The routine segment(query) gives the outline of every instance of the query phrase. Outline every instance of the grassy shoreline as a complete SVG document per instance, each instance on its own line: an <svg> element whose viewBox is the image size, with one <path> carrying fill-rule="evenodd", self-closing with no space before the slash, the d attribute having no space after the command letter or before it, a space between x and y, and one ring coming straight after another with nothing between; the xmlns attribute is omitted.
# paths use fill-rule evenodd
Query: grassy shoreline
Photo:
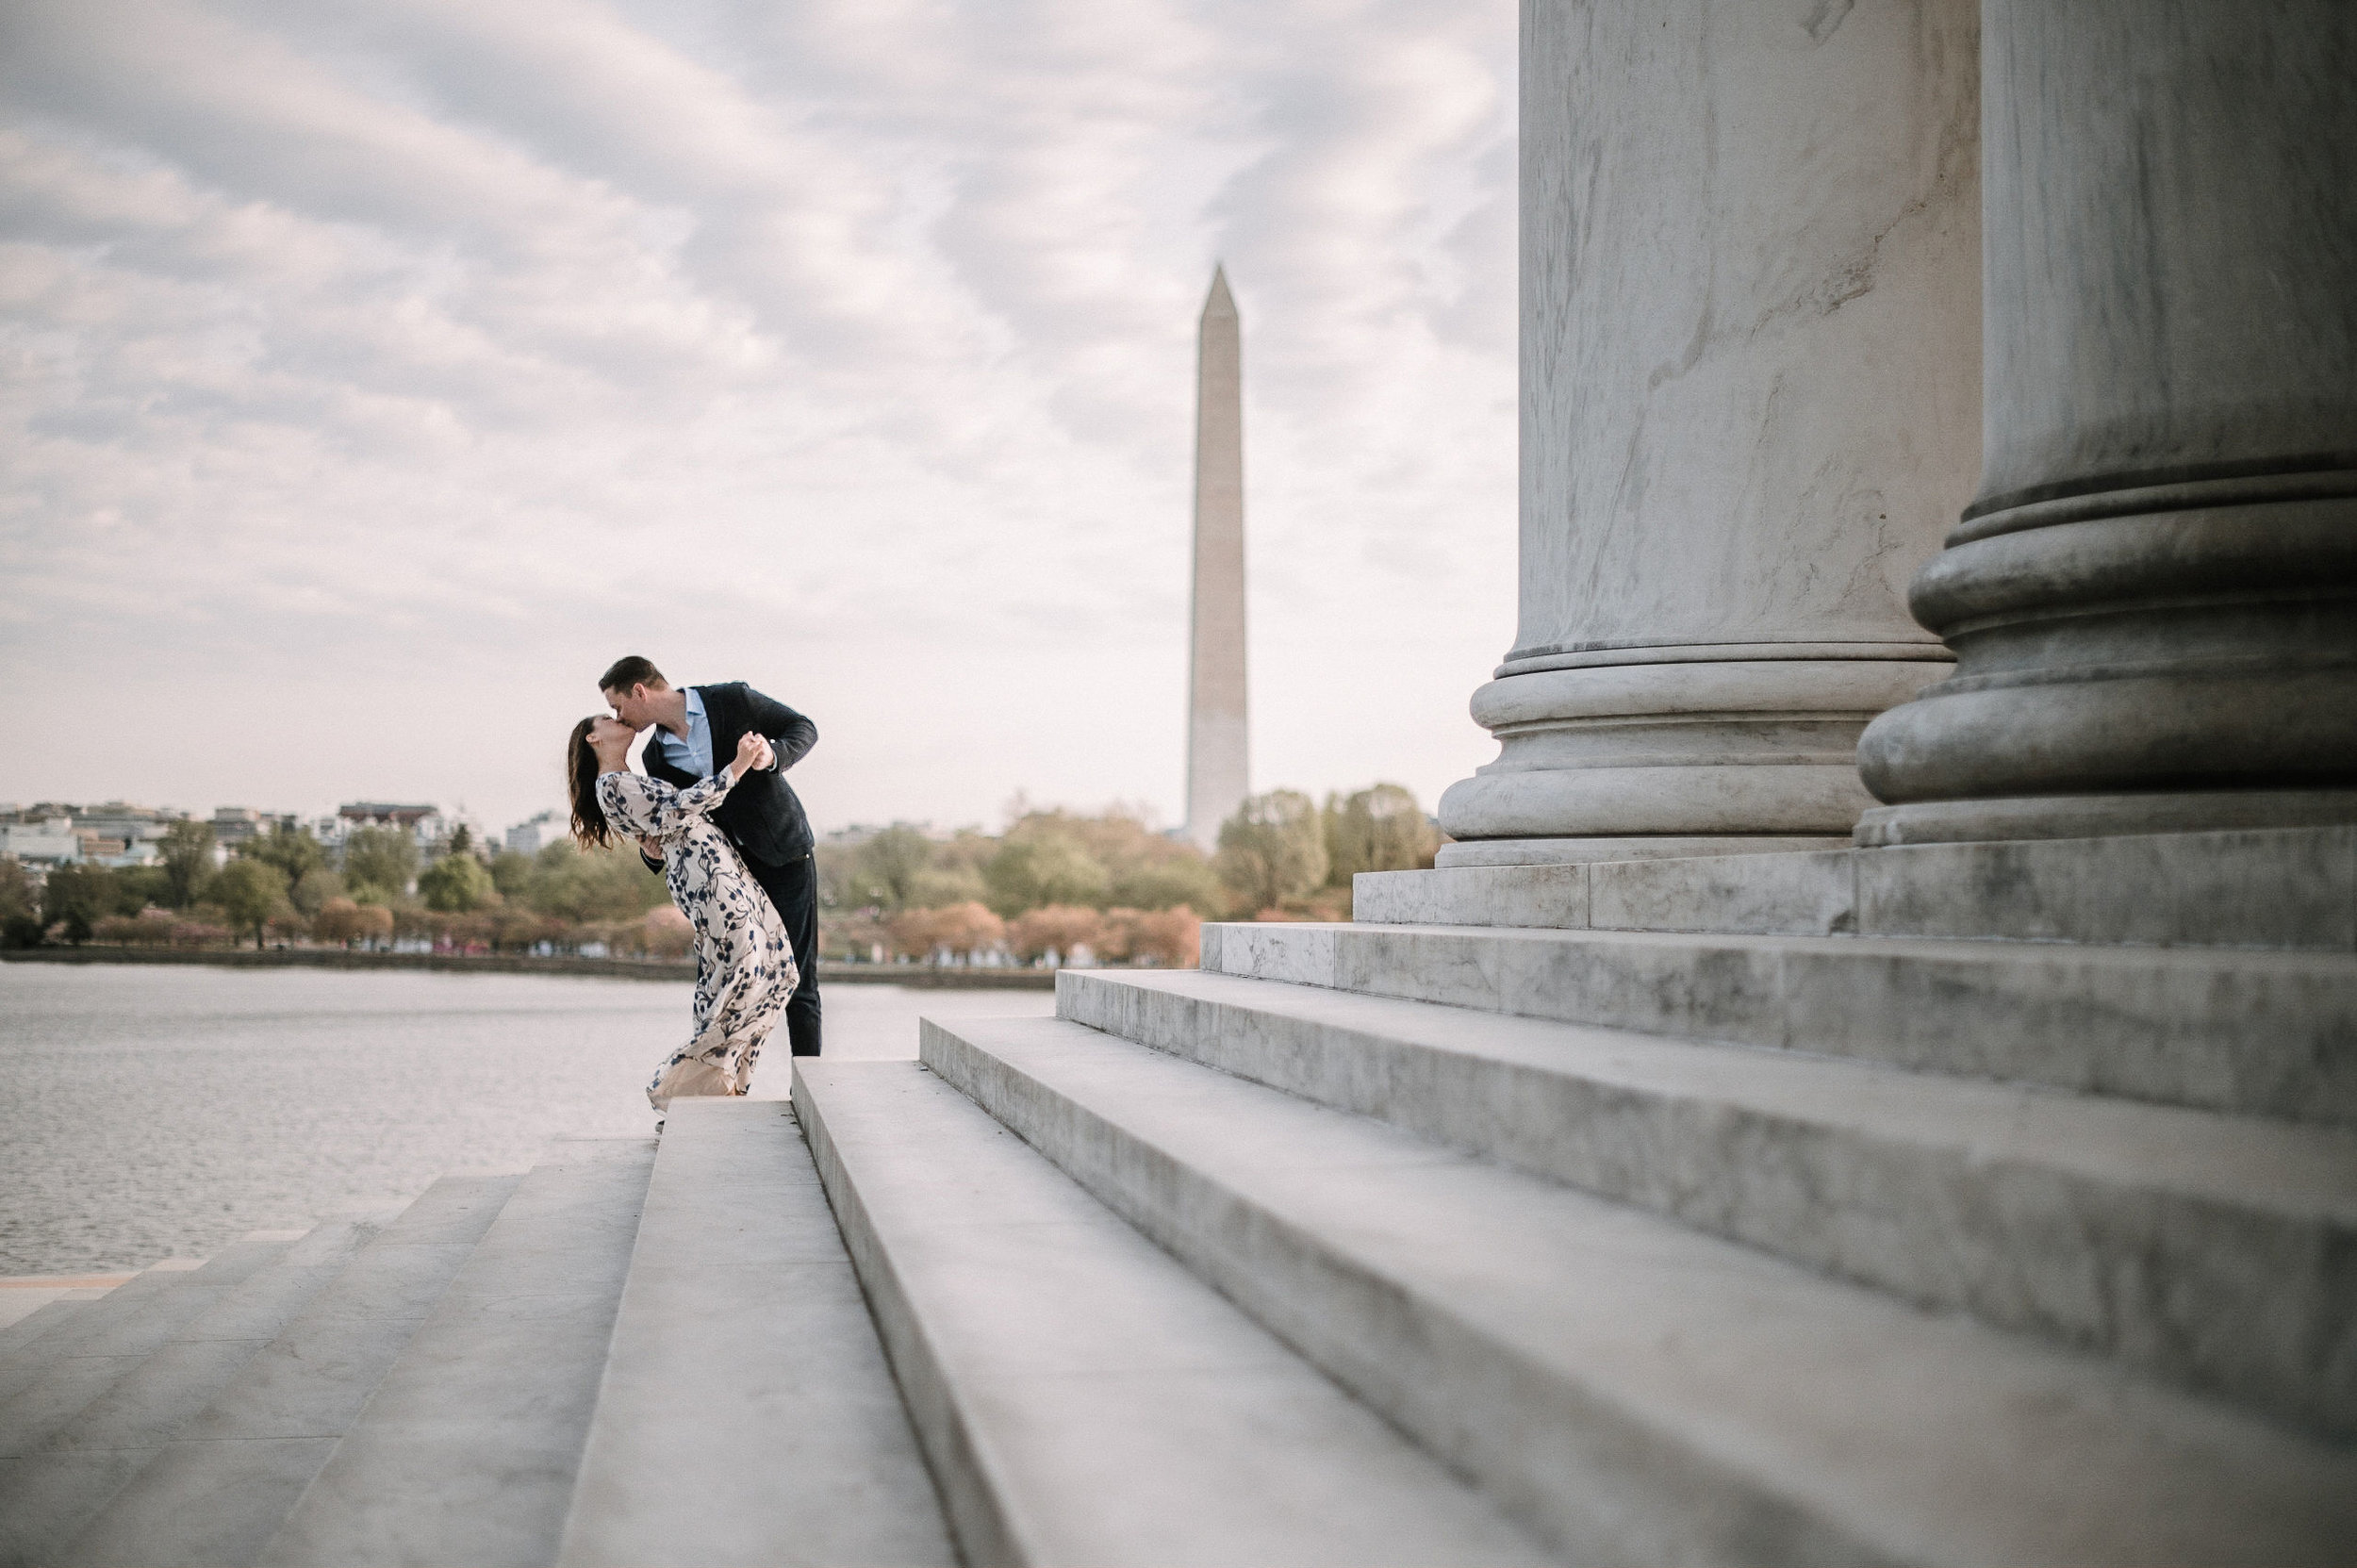
<svg viewBox="0 0 2357 1568"><path fill-rule="evenodd" d="M682 961L548 957L520 954L440 954L351 951L338 949L177 949L86 944L79 947L50 947L0 950L0 961L71 964L160 964L256 968L297 967L553 975L676 982L694 979L694 964ZM1054 989L1054 971L1029 969L937 968L926 966L827 964L820 970L821 984L871 983L946 989Z"/></svg>

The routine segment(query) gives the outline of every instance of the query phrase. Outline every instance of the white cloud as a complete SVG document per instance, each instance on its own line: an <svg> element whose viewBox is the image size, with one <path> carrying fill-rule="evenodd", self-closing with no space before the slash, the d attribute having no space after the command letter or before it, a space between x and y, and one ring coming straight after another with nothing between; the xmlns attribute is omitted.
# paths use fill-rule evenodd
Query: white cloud
<svg viewBox="0 0 2357 1568"><path fill-rule="evenodd" d="M1502 0L1237 5L1217 0L600 4L525 0L395 0L284 7L245 0L22 0L0 20L0 643L52 720L0 764L0 799L104 796L314 808L365 794L456 800L499 821L550 799L562 731L612 655L644 651L683 678L747 677L818 718L823 738L801 784L820 819L987 819L1014 791L1079 803L1142 798L1175 815L1179 787L1194 319L1213 258L1225 259L1244 310L1256 783L1323 788L1398 777L1426 798L1491 753L1462 704L1512 635L1512 8Z"/></svg>

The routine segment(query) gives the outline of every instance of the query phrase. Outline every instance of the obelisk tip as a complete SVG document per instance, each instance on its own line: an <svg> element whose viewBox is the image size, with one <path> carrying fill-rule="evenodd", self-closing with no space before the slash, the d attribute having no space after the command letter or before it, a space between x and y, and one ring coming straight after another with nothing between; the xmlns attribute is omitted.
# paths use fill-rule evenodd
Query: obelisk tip
<svg viewBox="0 0 2357 1568"><path fill-rule="evenodd" d="M1214 273L1203 310L1206 316L1221 313L1235 314L1236 308L1225 273L1223 264L1215 262Z"/></svg>

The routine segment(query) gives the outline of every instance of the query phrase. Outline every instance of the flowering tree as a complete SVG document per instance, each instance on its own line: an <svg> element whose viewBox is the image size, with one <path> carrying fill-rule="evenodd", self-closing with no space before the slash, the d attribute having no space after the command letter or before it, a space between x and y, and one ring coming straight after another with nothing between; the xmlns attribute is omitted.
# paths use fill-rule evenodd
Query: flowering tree
<svg viewBox="0 0 2357 1568"><path fill-rule="evenodd" d="M1183 905L1165 911L1117 909L1106 911L1098 939L1091 944L1092 950L1101 959L1172 967L1194 967L1199 961L1199 933L1202 922L1193 910Z"/></svg>
<svg viewBox="0 0 2357 1568"><path fill-rule="evenodd" d="M937 952L968 955L997 948L1006 938L1006 923L981 902L971 900L943 908L904 911L886 923L896 949L915 958L928 958Z"/></svg>
<svg viewBox="0 0 2357 1568"><path fill-rule="evenodd" d="M1052 905L1025 912L1007 925L1007 941L1012 951L1019 958L1033 962L1052 950L1067 962L1077 949L1087 947L1093 953L1103 936L1105 918L1098 911L1084 906Z"/></svg>
<svg viewBox="0 0 2357 1568"><path fill-rule="evenodd" d="M347 897L328 900L312 921L312 933L315 939L349 947L356 943L374 940L389 940L393 932L393 917L390 910L378 906L362 906Z"/></svg>

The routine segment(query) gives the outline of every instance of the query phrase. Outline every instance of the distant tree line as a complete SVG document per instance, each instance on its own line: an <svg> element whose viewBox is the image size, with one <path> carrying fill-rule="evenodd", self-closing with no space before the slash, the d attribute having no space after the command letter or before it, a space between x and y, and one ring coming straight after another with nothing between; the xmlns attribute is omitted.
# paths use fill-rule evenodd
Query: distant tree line
<svg viewBox="0 0 2357 1568"><path fill-rule="evenodd" d="M685 923L669 907L662 879L645 868L635 852L616 849L584 851L563 841L532 856L504 850L486 856L463 826L426 854L404 831L371 827L355 829L339 847L324 844L306 829L281 824L243 843L221 865L211 825L184 819L169 828L155 866L111 868L82 861L58 867L37 889L15 862L0 863L0 941L11 945L99 942L203 947L236 941L309 941L353 946L421 939L471 950L526 950L543 942L567 949L600 941L611 951L673 957L688 949Z"/></svg>
<svg viewBox="0 0 2357 1568"><path fill-rule="evenodd" d="M1410 792L1391 784L1314 801L1289 789L1250 798L1220 830L1215 854L1152 830L1136 811L1026 810L998 836L971 830L938 838L905 824L818 850L824 952L834 957L960 961L989 953L1026 963L1086 952L1100 961L1192 966L1202 919L1346 919L1355 873L1429 866L1440 838ZM274 941L375 947L409 939L476 951L577 950L595 942L610 952L655 957L685 954L693 933L633 849L582 850L567 840L530 855L477 846L464 826L424 854L406 832L359 827L336 847L285 822L244 842L221 865L212 825L185 819L170 826L155 865L112 869L84 861L57 867L38 888L15 862L0 861L0 944L92 942L196 947Z"/></svg>
<svg viewBox="0 0 2357 1568"><path fill-rule="evenodd" d="M1026 962L1084 949L1100 961L1193 965L1202 919L1347 919L1355 873L1429 867L1441 838L1410 792L1396 784L1380 784L1317 801L1287 789L1251 798L1222 826L1213 855L1150 829L1140 813L1118 808L1093 815L1056 810L1024 812L997 837L968 830L942 839L902 823L851 843L819 848L822 946L829 956L862 959L882 955L933 962L997 951Z"/></svg>

